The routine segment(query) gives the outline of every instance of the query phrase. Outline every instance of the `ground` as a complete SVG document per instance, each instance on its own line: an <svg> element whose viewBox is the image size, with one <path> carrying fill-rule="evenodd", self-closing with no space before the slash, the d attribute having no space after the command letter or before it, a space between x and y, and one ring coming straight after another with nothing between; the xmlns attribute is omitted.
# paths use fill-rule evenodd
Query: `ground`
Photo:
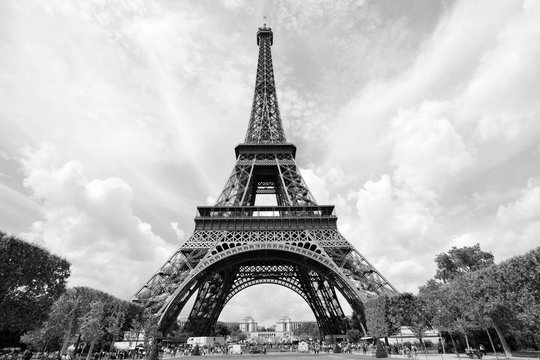
<svg viewBox="0 0 540 360"><path fill-rule="evenodd" d="M338 353L322 353L318 354L308 353L287 353L271 352L266 355L262 354L226 355L209 355L203 357L209 357L213 360L225 359L230 360L235 357L239 357L239 360L256 359L263 360L259 358L269 357L274 360L301 360L309 358L317 358L317 360L345 360L349 359L362 360L374 360L375 356L354 353L350 354ZM419 355L416 358L408 360L455 360L459 358L454 354L449 354L443 355L437 354ZM510 359L529 360L538 360L538 354L532 353ZM486 360L497 360L496 356L489 354L481 359ZM389 360L393 358L397 360L408 359L405 357L394 355L388 357ZM184 357L169 358L167 357L163 360L181 360L186 358ZM460 354L459 359L464 360L469 358L464 354ZM505 360L504 355L499 353L498 360Z"/></svg>

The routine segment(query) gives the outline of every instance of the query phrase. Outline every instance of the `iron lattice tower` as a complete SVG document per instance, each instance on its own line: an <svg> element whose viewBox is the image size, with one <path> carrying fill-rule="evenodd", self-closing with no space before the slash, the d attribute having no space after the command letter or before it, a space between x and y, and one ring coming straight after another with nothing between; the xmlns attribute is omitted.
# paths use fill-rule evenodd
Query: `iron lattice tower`
<svg viewBox="0 0 540 360"><path fill-rule="evenodd" d="M295 164L296 146L286 142L278 107L271 55L273 31L265 26L257 31L259 53L254 98L245 142L235 148L236 164L215 206L200 206L195 221L195 229L192 235L134 296L132 300L142 304L159 316L160 330L167 332L191 297L195 295L195 301L183 331L198 336L212 335L219 315L226 304L234 295L248 287L259 284L277 284L288 288L300 295L314 312L320 330L323 335L345 334L347 327L345 316L335 293L339 290L355 312L363 312L363 301L369 297L381 294L396 294L395 288L339 233L333 205L317 205ZM277 206L255 206L255 198L263 194L275 194Z"/></svg>

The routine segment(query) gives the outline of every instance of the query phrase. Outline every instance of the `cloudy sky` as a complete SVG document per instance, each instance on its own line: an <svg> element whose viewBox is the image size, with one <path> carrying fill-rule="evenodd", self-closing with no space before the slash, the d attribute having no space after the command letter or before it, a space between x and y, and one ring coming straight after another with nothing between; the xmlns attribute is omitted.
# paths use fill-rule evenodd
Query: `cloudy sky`
<svg viewBox="0 0 540 360"><path fill-rule="evenodd" d="M298 146L297 162L319 204L335 204L340 232L401 291L413 291L434 275L434 256L451 248L479 243L482 249L493 253L497 262L539 246L540 223L540 1L478 1L241 1L105 0L53 1L8 0L0 2L0 228L42 245L73 263L70 285L93 286L128 300L193 231L196 205L214 204L235 162L233 147L244 140L253 94L257 56L256 31L265 15L274 31L273 59L282 118L288 140ZM284 314L294 319L314 319L309 309L295 293L268 285L253 287L237 295L222 312L221 320L233 321L249 315L268 326Z"/></svg>

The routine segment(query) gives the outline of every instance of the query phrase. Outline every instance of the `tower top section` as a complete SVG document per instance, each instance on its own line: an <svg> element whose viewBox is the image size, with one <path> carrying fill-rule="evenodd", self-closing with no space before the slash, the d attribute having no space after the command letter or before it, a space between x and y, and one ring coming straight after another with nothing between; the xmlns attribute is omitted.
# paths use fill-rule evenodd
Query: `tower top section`
<svg viewBox="0 0 540 360"><path fill-rule="evenodd" d="M245 140L245 144L277 144L286 143L286 140L280 116L276 92L271 53L271 47L273 43L273 31L265 25L257 30L257 44L259 47L259 52L254 95L251 113L247 132Z"/></svg>
<svg viewBox="0 0 540 360"><path fill-rule="evenodd" d="M266 24L264 24L263 27L259 28L257 34L257 44L259 47L260 43L260 39L263 37L267 38L268 37L269 37L270 43L270 45L273 45L273 33L271 29L266 27Z"/></svg>

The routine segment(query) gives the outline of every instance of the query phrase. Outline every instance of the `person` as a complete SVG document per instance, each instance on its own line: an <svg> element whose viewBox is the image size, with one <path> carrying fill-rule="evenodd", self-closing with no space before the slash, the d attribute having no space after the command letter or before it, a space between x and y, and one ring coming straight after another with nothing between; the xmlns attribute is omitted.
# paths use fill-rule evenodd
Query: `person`
<svg viewBox="0 0 540 360"><path fill-rule="evenodd" d="M485 348L482 343L481 345L480 343L479 348L480 352L484 355L487 355L487 353Z"/></svg>
<svg viewBox="0 0 540 360"><path fill-rule="evenodd" d="M478 359L481 359L483 355L482 351L478 348L479 349L472 349L474 350L474 354L476 355Z"/></svg>

